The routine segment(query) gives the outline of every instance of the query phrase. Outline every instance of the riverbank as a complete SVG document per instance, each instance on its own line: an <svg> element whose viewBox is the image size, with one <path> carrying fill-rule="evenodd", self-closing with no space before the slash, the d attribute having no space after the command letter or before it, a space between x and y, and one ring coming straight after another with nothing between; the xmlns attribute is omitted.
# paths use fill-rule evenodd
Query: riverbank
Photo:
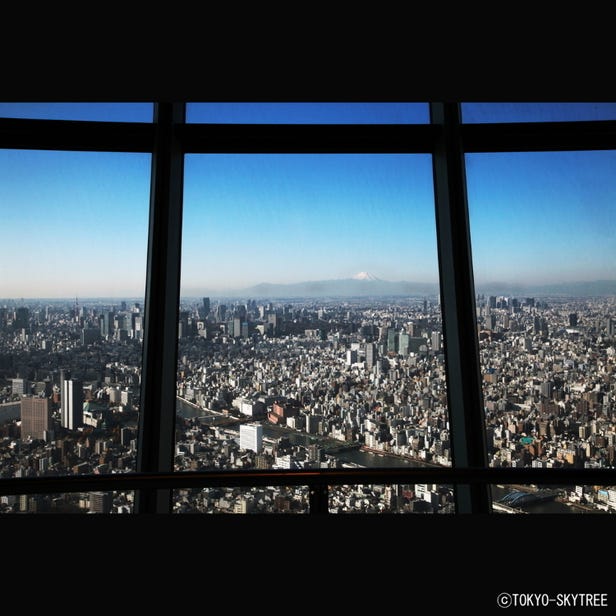
<svg viewBox="0 0 616 616"><path fill-rule="evenodd" d="M379 449L371 448L362 444L358 450L381 457L387 456L407 461L417 466L422 466L434 468L443 468L443 466L435 463L426 461L420 458L401 454L397 454L389 452L385 452Z"/></svg>
<svg viewBox="0 0 616 616"><path fill-rule="evenodd" d="M602 514L609 513L594 507L579 503L571 502L561 496L557 496L553 500L534 504L529 504L523 508L523 513L536 514L546 513L551 514ZM492 486L492 497L494 502L498 502L507 494L514 491L520 491L530 493L535 493L539 488L536 486L512 484L504 485L498 484Z"/></svg>

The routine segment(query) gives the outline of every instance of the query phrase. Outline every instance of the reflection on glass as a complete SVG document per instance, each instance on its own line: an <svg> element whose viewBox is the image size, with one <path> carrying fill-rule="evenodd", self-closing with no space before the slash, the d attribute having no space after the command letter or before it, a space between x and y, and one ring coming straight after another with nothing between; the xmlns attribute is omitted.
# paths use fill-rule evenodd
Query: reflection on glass
<svg viewBox="0 0 616 616"><path fill-rule="evenodd" d="M449 465L451 461L430 157L412 155L190 155L186 160L180 320L178 326L176 470L307 469Z"/></svg>
<svg viewBox="0 0 616 616"><path fill-rule="evenodd" d="M329 487L329 513L337 514L360 513L422 513L426 514L445 513L451 514L455 513L454 487L434 484L405 484L403 485L341 485Z"/></svg>
<svg viewBox="0 0 616 616"><path fill-rule="evenodd" d="M37 514L46 513L75 514L120 514L133 512L134 492L130 491L117 492L113 491L95 491L59 494L36 494L4 495L0 496L0 514Z"/></svg>
<svg viewBox="0 0 616 616"><path fill-rule="evenodd" d="M566 486L562 485L547 486L527 485L491 485L493 513L516 514L562 514L575 513L579 514L616 513L616 489L612 487L574 484Z"/></svg>
<svg viewBox="0 0 616 616"><path fill-rule="evenodd" d="M290 514L302 514L309 513L309 489L302 486L269 486L267 487L217 487L198 489L181 489L173 491L173 513L242 514L260 514L267 513Z"/></svg>
<svg viewBox="0 0 616 616"><path fill-rule="evenodd" d="M468 123L547 122L584 121L616 120L616 102L580 103L502 103L461 103L462 122Z"/></svg>
<svg viewBox="0 0 616 616"><path fill-rule="evenodd" d="M153 122L153 103L97 103L91 102L69 103L5 103L0 102L0 118L43 119L54 120L135 122Z"/></svg>
<svg viewBox="0 0 616 616"><path fill-rule="evenodd" d="M349 102L327 103L304 103L300 102L290 103L266 103L229 102L225 103L187 103L187 122L193 123L232 124L425 124L429 122L429 103L390 103L386 102L372 103Z"/></svg>
<svg viewBox="0 0 616 616"><path fill-rule="evenodd" d="M143 311L149 192L149 155L0 150L0 201L3 211L3 240L0 244L0 436L0 476L4 478L128 472L135 468L142 357Z"/></svg>
<svg viewBox="0 0 616 616"><path fill-rule="evenodd" d="M616 293L616 151L593 152L525 153L468 155L467 160L469 208L476 290L477 316L489 461L492 467L574 468L614 468L616 429L615 387Z"/></svg>

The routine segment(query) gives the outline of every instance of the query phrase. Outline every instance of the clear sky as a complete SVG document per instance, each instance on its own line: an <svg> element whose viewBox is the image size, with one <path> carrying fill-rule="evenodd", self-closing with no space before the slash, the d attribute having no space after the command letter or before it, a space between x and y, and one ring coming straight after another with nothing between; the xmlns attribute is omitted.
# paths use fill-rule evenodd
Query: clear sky
<svg viewBox="0 0 616 616"><path fill-rule="evenodd" d="M149 198L149 179L151 155L139 153L50 152L0 149L0 210L1 214L0 271L0 298L61 297L143 297L145 292L145 276Z"/></svg>
<svg viewBox="0 0 616 616"><path fill-rule="evenodd" d="M288 155L189 155L186 160L183 271L182 282L186 294L192 294L201 286L240 288L263 282L282 283L348 278L363 270L386 280L436 281L438 277L432 175L429 155ZM208 280L204 280L204 273L209 271Z"/></svg>
<svg viewBox="0 0 616 616"><path fill-rule="evenodd" d="M495 282L522 283L545 283L616 279L616 151L589 151L585 152L553 152L473 154L466 156L467 184L475 280L476 284Z"/></svg>
<svg viewBox="0 0 616 616"><path fill-rule="evenodd" d="M437 282L438 274L431 163L429 155L405 154L359 155L187 155L185 169L182 293L188 295L249 286L263 282L279 283L352 277L362 270L390 281ZM0 150L0 298L59 297L140 297L144 295L149 197L150 155L144 154ZM552 282L616 278L616 154L611 151L594 152L477 154L467 156L468 188L476 282ZM428 122L427 105L353 105L341 115L342 105L317 108L313 105L291 106L286 115L280 105L263 105L252 109L248 119L239 105L189 105L188 121ZM94 106L74 103L45 109L30 105L0 104L0 117L38 117L150 122L153 106L144 103ZM538 119L604 119L616 116L616 105L585 106L583 117L570 106L568 118L537 107L540 117L529 117L524 110L511 105L505 118L480 105L462 109L467 121Z"/></svg>

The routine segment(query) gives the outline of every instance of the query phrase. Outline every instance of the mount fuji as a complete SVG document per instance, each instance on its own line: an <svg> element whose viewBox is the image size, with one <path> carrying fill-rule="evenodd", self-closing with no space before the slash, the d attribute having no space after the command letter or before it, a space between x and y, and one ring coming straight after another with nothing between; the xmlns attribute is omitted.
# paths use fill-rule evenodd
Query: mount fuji
<svg viewBox="0 0 616 616"><path fill-rule="evenodd" d="M366 272L362 271L351 277L355 280L376 281L381 280L377 277L368 272Z"/></svg>

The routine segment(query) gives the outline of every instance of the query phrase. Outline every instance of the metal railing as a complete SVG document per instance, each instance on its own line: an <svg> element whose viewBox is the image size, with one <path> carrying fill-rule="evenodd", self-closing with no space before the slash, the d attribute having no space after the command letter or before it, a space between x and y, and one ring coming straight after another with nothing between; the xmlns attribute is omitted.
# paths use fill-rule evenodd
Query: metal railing
<svg viewBox="0 0 616 616"><path fill-rule="evenodd" d="M307 486L310 491L310 515L327 513L329 486L340 485L391 485L413 483L451 484L456 487L463 485L487 486L499 484L568 486L579 485L616 485L616 468L566 468L550 469L528 468L454 468L416 467L414 468L368 469L327 469L300 471L269 471L257 470L235 471L188 471L165 473L128 473L105 475L52 476L0 479L0 495L47 494L76 492L144 490L148 491L240 486L245 487L268 486Z"/></svg>

